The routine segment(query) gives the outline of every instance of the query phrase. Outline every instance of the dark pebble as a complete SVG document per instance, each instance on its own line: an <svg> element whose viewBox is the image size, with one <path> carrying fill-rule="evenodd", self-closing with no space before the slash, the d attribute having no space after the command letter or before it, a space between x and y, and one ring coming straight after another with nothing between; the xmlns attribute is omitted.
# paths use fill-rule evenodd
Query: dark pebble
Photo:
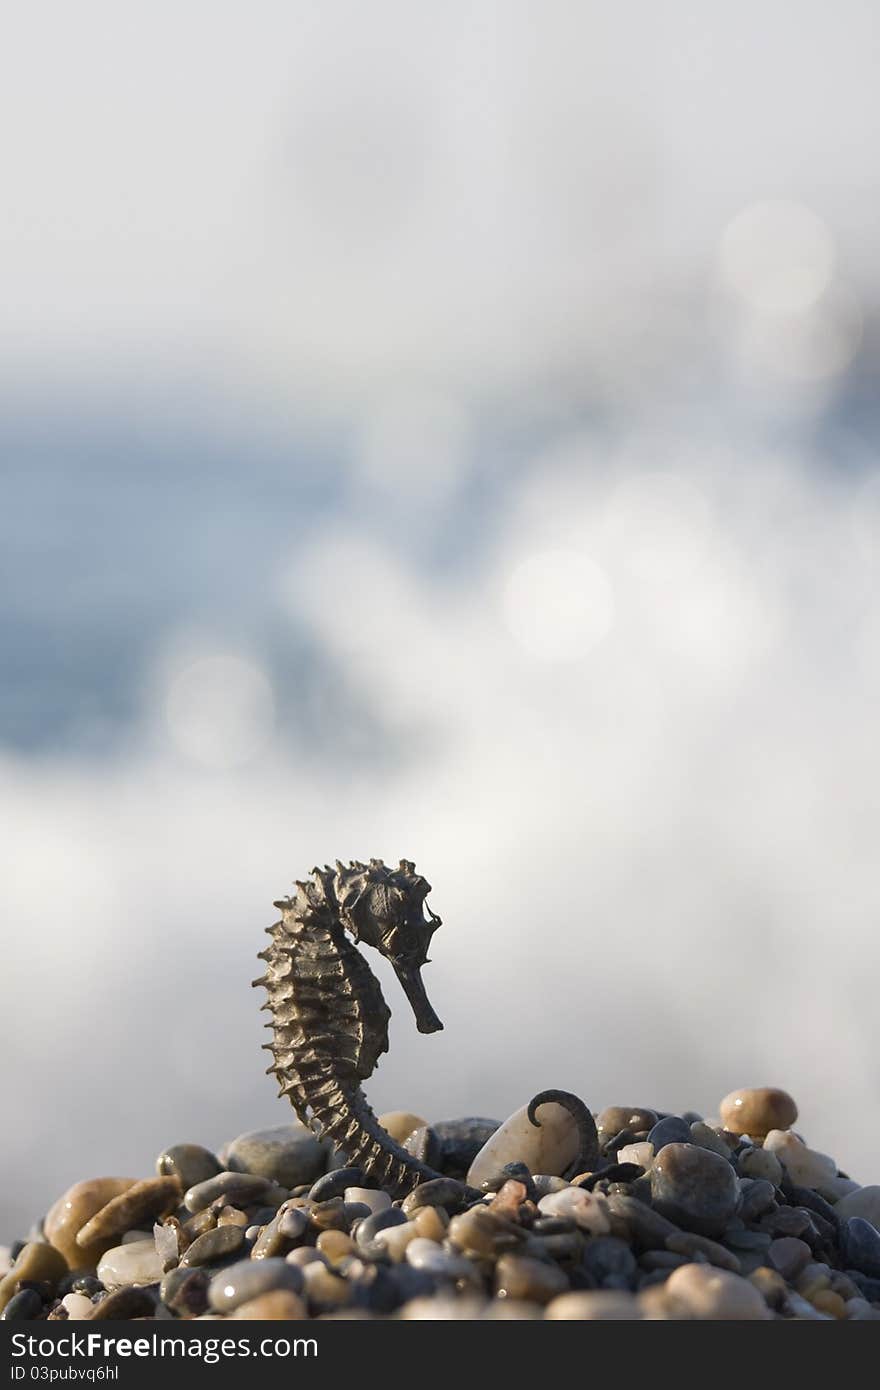
<svg viewBox="0 0 880 1390"><path fill-rule="evenodd" d="M466 1190L463 1184L452 1178L440 1177L420 1184L403 1200L402 1209L405 1213L411 1213L421 1207L430 1206L441 1207L449 1211L455 1211L463 1205L466 1197Z"/></svg>
<svg viewBox="0 0 880 1390"><path fill-rule="evenodd" d="M665 1248L667 1238L678 1230L675 1224L653 1210L645 1204L632 1197L614 1194L608 1198L608 1204L614 1221L622 1224L636 1248L647 1249L661 1249Z"/></svg>
<svg viewBox="0 0 880 1390"><path fill-rule="evenodd" d="M152 1316L155 1308L155 1299L148 1289L140 1286L125 1286L116 1290L94 1305L90 1320L126 1320Z"/></svg>
<svg viewBox="0 0 880 1390"><path fill-rule="evenodd" d="M669 1115L658 1121L650 1130L646 1138L654 1147L655 1155L666 1145L672 1143L691 1143L690 1125L683 1118L673 1115Z"/></svg>
<svg viewBox="0 0 880 1390"><path fill-rule="evenodd" d="M740 1198L737 1178L728 1160L713 1152L688 1143L673 1141L666 1144L654 1161L650 1176L653 1204L658 1211L680 1226L703 1235L716 1236L722 1232L737 1209Z"/></svg>
<svg viewBox="0 0 880 1390"><path fill-rule="evenodd" d="M583 1266L605 1287L608 1276L621 1276L627 1281L634 1279L637 1267L635 1257L627 1244L621 1239L611 1236L602 1236L594 1238L587 1243L583 1258Z"/></svg>
<svg viewBox="0 0 880 1390"><path fill-rule="evenodd" d="M870 1302L880 1303L880 1278L873 1278L854 1269L847 1269L845 1273L859 1289L862 1295Z"/></svg>
<svg viewBox="0 0 880 1390"><path fill-rule="evenodd" d="M835 1232L840 1222L834 1207L817 1193L811 1189L789 1184L783 1179L783 1187L792 1204L809 1209L811 1213L818 1214Z"/></svg>
<svg viewBox="0 0 880 1390"><path fill-rule="evenodd" d="M648 1272L659 1270L669 1271L682 1265L693 1262L691 1256L664 1250L651 1250L643 1253L639 1258L638 1265Z"/></svg>
<svg viewBox="0 0 880 1390"><path fill-rule="evenodd" d="M161 1153L156 1162L156 1170L159 1176L175 1176L179 1178L183 1192L209 1179L221 1172L221 1165L214 1154L202 1146L195 1144L184 1143L172 1146Z"/></svg>
<svg viewBox="0 0 880 1390"><path fill-rule="evenodd" d="M188 1317L198 1317L208 1309L208 1291L211 1275L203 1268L189 1268L180 1266L165 1275L160 1285L160 1296L162 1303L180 1315Z"/></svg>
<svg viewBox="0 0 880 1390"><path fill-rule="evenodd" d="M504 1165L495 1174L480 1185L482 1193L498 1192L508 1180L514 1180L522 1183L526 1188L527 1199L538 1202L538 1195L532 1175L526 1164L518 1161L514 1161ZM426 1205L423 1201L420 1205Z"/></svg>
<svg viewBox="0 0 880 1390"><path fill-rule="evenodd" d="M776 1205L776 1190L772 1183L764 1179L740 1179L740 1188L742 1199L739 1215L745 1223L774 1209Z"/></svg>
<svg viewBox="0 0 880 1390"><path fill-rule="evenodd" d="M576 1224L573 1219L562 1217L538 1217L533 1223L531 1229L533 1234L541 1236L571 1233L577 1229Z"/></svg>
<svg viewBox="0 0 880 1390"><path fill-rule="evenodd" d="M611 1163L591 1174L586 1178L575 1185L590 1191L594 1190L598 1182L602 1182L628 1185L642 1176L644 1171L639 1165L631 1163Z"/></svg>
<svg viewBox="0 0 880 1390"><path fill-rule="evenodd" d="M880 1233L871 1223L860 1217L851 1217L842 1223L840 1233L841 1251L846 1264L872 1279L880 1279Z"/></svg>
<svg viewBox="0 0 880 1390"><path fill-rule="evenodd" d="M327 1172L316 1180L308 1191L309 1200L319 1203L337 1197L342 1197L346 1188L370 1186L365 1179L362 1169L358 1167L343 1167Z"/></svg>
<svg viewBox="0 0 880 1390"><path fill-rule="evenodd" d="M444 1173L455 1177L464 1178L478 1152L500 1126L500 1121L484 1117L466 1117L456 1120L440 1121L429 1126L439 1142L441 1153L439 1163Z"/></svg>
<svg viewBox="0 0 880 1390"><path fill-rule="evenodd" d="M228 1259L239 1252L245 1244L245 1232L241 1226L231 1224L216 1227L200 1236L190 1245L181 1258L180 1265L189 1268L210 1264L216 1261Z"/></svg>
<svg viewBox="0 0 880 1390"><path fill-rule="evenodd" d="M0 1320L13 1321L33 1320L39 1317L43 1308L43 1300L35 1290L30 1288L23 1288L10 1299L0 1316Z"/></svg>
<svg viewBox="0 0 880 1390"><path fill-rule="evenodd" d="M376 1234L380 1231L389 1227L407 1223L408 1217L400 1208L392 1207L371 1215L359 1223L356 1234L356 1241L359 1247L365 1249L369 1248Z"/></svg>

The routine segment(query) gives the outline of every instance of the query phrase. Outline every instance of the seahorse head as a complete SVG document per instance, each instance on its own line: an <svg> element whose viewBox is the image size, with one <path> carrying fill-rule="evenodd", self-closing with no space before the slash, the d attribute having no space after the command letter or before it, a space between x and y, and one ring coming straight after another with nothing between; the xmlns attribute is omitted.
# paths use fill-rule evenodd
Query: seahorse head
<svg viewBox="0 0 880 1390"><path fill-rule="evenodd" d="M398 869L391 869L380 859L371 859L368 865L353 860L347 868L337 861L335 890L341 919L356 941L371 945L390 961L412 1007L418 1030L428 1034L444 1027L429 1002L421 976L421 968L429 962L427 953L432 935L441 924L441 919L428 908L425 900L432 887L424 877L416 873L413 861L401 860Z"/></svg>

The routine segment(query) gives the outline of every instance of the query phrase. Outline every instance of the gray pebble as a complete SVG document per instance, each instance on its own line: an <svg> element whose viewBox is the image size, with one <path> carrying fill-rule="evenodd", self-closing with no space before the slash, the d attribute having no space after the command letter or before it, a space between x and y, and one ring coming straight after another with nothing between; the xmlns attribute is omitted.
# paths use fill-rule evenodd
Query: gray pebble
<svg viewBox="0 0 880 1390"><path fill-rule="evenodd" d="M357 1246L368 1251L375 1236L379 1231L395 1225L407 1224L409 1217L399 1208L391 1207L382 1211L372 1214L359 1223L355 1235Z"/></svg>
<svg viewBox="0 0 880 1390"><path fill-rule="evenodd" d="M226 1198L234 1205L252 1205L266 1198L273 1188L273 1183L265 1177L240 1172L224 1171L188 1189L184 1197L184 1204L189 1211L195 1214L203 1211L219 1198Z"/></svg>
<svg viewBox="0 0 880 1390"><path fill-rule="evenodd" d="M840 1232L842 1254L847 1265L872 1279L880 1279L880 1232L870 1223L862 1217L851 1217L842 1223Z"/></svg>
<svg viewBox="0 0 880 1390"><path fill-rule="evenodd" d="M775 1206L776 1189L770 1182L764 1179L753 1179L741 1178L739 1182L741 1202L739 1214L745 1223L772 1210Z"/></svg>
<svg viewBox="0 0 880 1390"><path fill-rule="evenodd" d="M180 1266L191 1267L211 1264L219 1260L226 1260L241 1250L245 1243L245 1233L243 1227L230 1224L217 1227L204 1233L189 1246L180 1259Z"/></svg>
<svg viewBox="0 0 880 1390"><path fill-rule="evenodd" d="M179 1266L164 1276L160 1286L160 1298L163 1304L185 1317L198 1317L207 1310L210 1273L203 1268L188 1268L184 1266Z"/></svg>
<svg viewBox="0 0 880 1390"><path fill-rule="evenodd" d="M296 1122L241 1134L229 1144L226 1157L228 1170L252 1174L271 1179L288 1189L300 1184L314 1182L325 1169L328 1150L327 1144L319 1139L303 1124Z"/></svg>
<svg viewBox="0 0 880 1390"><path fill-rule="evenodd" d="M215 1155L200 1145L184 1143L171 1146L159 1155L156 1162L156 1171L159 1176L177 1176L184 1191L211 1178L221 1171L221 1166Z"/></svg>
<svg viewBox="0 0 880 1390"><path fill-rule="evenodd" d="M421 1207L441 1207L451 1212L458 1210L463 1204L466 1192L463 1184L454 1179L446 1177L439 1177L420 1184L407 1195L402 1204L403 1212L411 1213Z"/></svg>
<svg viewBox="0 0 880 1390"><path fill-rule="evenodd" d="M230 1312L243 1303L272 1290L285 1289L298 1293L303 1289L303 1272L296 1266L283 1259L268 1258L258 1261L244 1260L227 1268L213 1278L209 1288L209 1304L216 1312Z"/></svg>
<svg viewBox="0 0 880 1390"><path fill-rule="evenodd" d="M651 1192L654 1205L658 1211L680 1226L703 1235L713 1236L721 1234L736 1211L740 1200L738 1180L729 1161L709 1150L687 1143L674 1141L666 1144L655 1160L651 1172Z"/></svg>
<svg viewBox="0 0 880 1390"><path fill-rule="evenodd" d="M587 1243L583 1258L583 1265L600 1284L604 1283L609 1276L622 1276L628 1280L634 1278L636 1271L636 1259L629 1246L621 1239L611 1236L601 1236L594 1238Z"/></svg>

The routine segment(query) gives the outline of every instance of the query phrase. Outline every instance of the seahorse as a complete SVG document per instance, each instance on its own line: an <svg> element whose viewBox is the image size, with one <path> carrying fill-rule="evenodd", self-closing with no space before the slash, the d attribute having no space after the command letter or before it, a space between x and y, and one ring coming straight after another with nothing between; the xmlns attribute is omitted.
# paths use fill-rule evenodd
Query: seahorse
<svg viewBox="0 0 880 1390"><path fill-rule="evenodd" d="M371 1180L397 1198L441 1174L396 1143L378 1121L361 1088L388 1047L389 1010L379 984L362 955L348 939L374 947L390 961L413 1010L418 1031L431 1034L444 1027L430 1003L421 976L432 936L442 922L425 901L432 885L404 858L394 870L379 859L313 868L309 881L295 880L296 894L275 901L282 918L267 929L272 942L258 957L267 963L266 973L252 984L266 987L268 998L261 1008L270 1011L272 1065L266 1070L279 1081L279 1095L288 1095L300 1120L316 1128ZM581 1167L597 1152L595 1123L584 1103L566 1091L543 1091L530 1102L529 1118L536 1125L535 1107L549 1100L565 1105L576 1119L581 1141Z"/></svg>

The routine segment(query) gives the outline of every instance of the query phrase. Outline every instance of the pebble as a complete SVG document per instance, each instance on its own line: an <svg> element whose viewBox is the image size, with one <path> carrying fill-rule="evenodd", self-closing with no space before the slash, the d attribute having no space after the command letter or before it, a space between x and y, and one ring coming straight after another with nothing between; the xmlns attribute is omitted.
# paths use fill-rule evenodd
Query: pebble
<svg viewBox="0 0 880 1390"><path fill-rule="evenodd" d="M165 1275L160 1285L160 1298L165 1305L183 1317L197 1317L205 1313L208 1307L208 1291L210 1280L209 1272L203 1268L178 1267Z"/></svg>
<svg viewBox="0 0 880 1390"><path fill-rule="evenodd" d="M506 1254L499 1259L496 1266L494 1286L497 1296L546 1304L569 1288L569 1280L565 1273L557 1266L524 1255Z"/></svg>
<svg viewBox="0 0 880 1390"><path fill-rule="evenodd" d="M722 1101L720 1107L720 1118L724 1128L734 1134L745 1134L754 1139L762 1139L772 1131L787 1131L796 1122L798 1114L797 1106L791 1096L783 1090L770 1087L742 1089L730 1092Z"/></svg>
<svg viewBox="0 0 880 1390"><path fill-rule="evenodd" d="M810 1247L797 1237L782 1237L772 1240L766 1252L766 1263L774 1269L788 1282L792 1282L811 1259Z"/></svg>
<svg viewBox="0 0 880 1390"><path fill-rule="evenodd" d="M443 1170L451 1176L463 1178L479 1152L500 1127L500 1121L491 1118L471 1116L456 1120L436 1122L431 1127L441 1150Z"/></svg>
<svg viewBox="0 0 880 1390"><path fill-rule="evenodd" d="M66 1272L67 1268L63 1255L53 1246L44 1242L33 1241L24 1245L9 1270L0 1282L0 1311L4 1310L16 1293L20 1281L46 1282L53 1290Z"/></svg>
<svg viewBox="0 0 880 1390"><path fill-rule="evenodd" d="M769 1307L774 1310L779 1310L783 1305L788 1290L785 1279L774 1269L762 1265L749 1275L749 1280L761 1293Z"/></svg>
<svg viewBox="0 0 880 1390"><path fill-rule="evenodd" d="M43 1301L40 1295L35 1289L25 1288L14 1294L8 1301L0 1314L0 1320L5 1320L11 1322L27 1320L32 1320L38 1318L43 1308Z"/></svg>
<svg viewBox="0 0 880 1390"><path fill-rule="evenodd" d="M652 1145L654 1154L659 1153L668 1143L691 1143L690 1124L679 1116L673 1115L667 1115L656 1123L649 1131L646 1142ZM621 1158L622 1149L618 1154L618 1161L638 1161Z"/></svg>
<svg viewBox="0 0 880 1390"><path fill-rule="evenodd" d="M740 1216L745 1221L750 1221L771 1209L775 1204L775 1186L769 1181L762 1179L741 1179L739 1184L740 1194Z"/></svg>
<svg viewBox="0 0 880 1390"><path fill-rule="evenodd" d="M455 1280L463 1278L468 1279L474 1274L474 1267L465 1257L445 1250L433 1241L421 1237L417 1237L409 1242L406 1251L406 1262L415 1268L431 1274L437 1277Z"/></svg>
<svg viewBox="0 0 880 1390"><path fill-rule="evenodd" d="M867 1221L880 1231L880 1185L868 1185L859 1188L839 1199L834 1208L835 1215L843 1221L851 1217L859 1217Z"/></svg>
<svg viewBox="0 0 880 1390"><path fill-rule="evenodd" d="M180 1257L180 1236L179 1227L174 1224L158 1224L154 1226L154 1241L156 1250L164 1273L177 1265Z"/></svg>
<svg viewBox="0 0 880 1390"><path fill-rule="evenodd" d="M365 1179L362 1169L358 1167L345 1167L331 1170L324 1174L315 1181L311 1187L308 1194L310 1200L318 1203L338 1197L343 1196L347 1188L361 1185Z"/></svg>
<svg viewBox="0 0 880 1390"><path fill-rule="evenodd" d="M690 1231L683 1231L667 1237L666 1247L669 1252L684 1255L695 1260L702 1256L711 1265L738 1274L742 1267L740 1259L722 1245L706 1237Z"/></svg>
<svg viewBox="0 0 880 1390"><path fill-rule="evenodd" d="M135 1184L136 1179L108 1177L86 1180L76 1183L57 1199L48 1212L43 1225L45 1237L64 1257L69 1268L93 1271L102 1255L117 1242L115 1236L86 1247L77 1244L77 1236L82 1227L99 1211L113 1199Z"/></svg>
<svg viewBox="0 0 880 1390"><path fill-rule="evenodd" d="M245 1243L245 1233L241 1225L227 1224L206 1232L195 1240L188 1248L180 1259L180 1266L185 1267L193 1267L210 1264L228 1259L242 1249Z"/></svg>
<svg viewBox="0 0 880 1390"><path fill-rule="evenodd" d="M88 1320L128 1320L150 1316L155 1310L155 1302L151 1294L145 1288L138 1286L126 1286L114 1290L94 1306Z"/></svg>
<svg viewBox="0 0 880 1390"><path fill-rule="evenodd" d="M416 1210L412 1218L412 1223L419 1235L440 1242L444 1241L449 1225L449 1217L443 1208L429 1207L423 1207Z"/></svg>
<svg viewBox="0 0 880 1390"><path fill-rule="evenodd" d="M97 1269L98 1278L108 1290L135 1285L147 1285L160 1282L164 1273L154 1240L150 1239L113 1247L102 1256Z"/></svg>
<svg viewBox="0 0 880 1390"><path fill-rule="evenodd" d="M600 1194L594 1193L578 1187L569 1187L559 1192L553 1193L539 1200L538 1209L543 1215L567 1218L574 1221L579 1228L597 1236L608 1234L611 1229L607 1198Z"/></svg>
<svg viewBox="0 0 880 1390"><path fill-rule="evenodd" d="M61 1300L70 1320L80 1320L90 1316L93 1305L91 1299L82 1294L70 1293Z"/></svg>
<svg viewBox="0 0 880 1390"><path fill-rule="evenodd" d="M368 1249L377 1233L387 1228L397 1225L407 1224L408 1217L400 1208L390 1207L367 1217L357 1226L356 1237L357 1245L363 1249Z"/></svg>
<svg viewBox="0 0 880 1390"><path fill-rule="evenodd" d="M775 1153L769 1149L756 1147L744 1150L736 1160L737 1171L743 1177L767 1181L775 1187L779 1186L783 1177L782 1165Z"/></svg>
<svg viewBox="0 0 880 1390"><path fill-rule="evenodd" d="M689 1128L690 1142L700 1147L708 1149L729 1160L731 1152L730 1147L717 1131L703 1121L691 1122Z"/></svg>
<svg viewBox="0 0 880 1390"><path fill-rule="evenodd" d="M194 1214L200 1213L221 1197L245 1206L264 1201L273 1190L273 1182L264 1176L226 1170L187 1190L183 1200L187 1210Z"/></svg>
<svg viewBox="0 0 880 1390"><path fill-rule="evenodd" d="M552 1300L545 1309L545 1319L554 1320L639 1320L643 1314L638 1301L631 1293L621 1291L573 1291L561 1294Z"/></svg>
<svg viewBox="0 0 880 1390"><path fill-rule="evenodd" d="M387 1254L392 1261L399 1262L405 1258L406 1251L410 1243L419 1236L419 1231L414 1222L408 1222L404 1224L385 1228L376 1233L374 1240Z"/></svg>
<svg viewBox="0 0 880 1390"><path fill-rule="evenodd" d="M326 1167L328 1148L326 1142L320 1140L302 1123L296 1121L284 1125L244 1133L231 1142L226 1153L227 1170L251 1174L270 1179L286 1189L305 1183L313 1183Z"/></svg>
<svg viewBox="0 0 880 1390"><path fill-rule="evenodd" d="M354 1254L357 1248L351 1237L342 1231L331 1230L322 1232L317 1239L317 1249L326 1257L330 1264L335 1264L347 1256Z"/></svg>
<svg viewBox="0 0 880 1390"><path fill-rule="evenodd" d="M640 1142L623 1146L618 1150L616 1167L624 1165L634 1165L641 1168L648 1173L653 1165L655 1153L654 1145L647 1141Z"/></svg>
<svg viewBox="0 0 880 1390"><path fill-rule="evenodd" d="M449 1227L448 1238L455 1247L463 1252L481 1257L499 1255L519 1245L524 1240L524 1233L511 1223L482 1207L474 1207L452 1218Z"/></svg>
<svg viewBox="0 0 880 1390"><path fill-rule="evenodd" d="M545 1102L535 1112L539 1125L532 1125L527 1114L528 1106L523 1106L506 1119L482 1147L471 1164L466 1177L467 1185L478 1188L508 1162L524 1162L531 1172L561 1176L577 1158L580 1148L577 1126L571 1114L562 1106L554 1102Z"/></svg>
<svg viewBox="0 0 880 1390"><path fill-rule="evenodd" d="M620 1194L613 1194L607 1200L613 1233L632 1240L637 1249L665 1249L667 1238L677 1233L677 1226L640 1200Z"/></svg>
<svg viewBox="0 0 880 1390"><path fill-rule="evenodd" d="M855 1216L849 1218L841 1224L841 1247L846 1265L872 1278L880 1279L880 1231L864 1218Z"/></svg>
<svg viewBox="0 0 880 1390"><path fill-rule="evenodd" d="M76 1237L76 1245L82 1249L123 1235L139 1227L146 1221L151 1222L170 1213L179 1205L182 1193L180 1181L175 1175L142 1180L131 1185L98 1210L79 1230Z"/></svg>
<svg viewBox="0 0 880 1390"><path fill-rule="evenodd" d="M655 1111L643 1108L634 1107L612 1106L601 1111L595 1118L600 1142L606 1141L624 1130L630 1130L636 1133L651 1130L658 1121L658 1117Z"/></svg>
<svg viewBox="0 0 880 1390"><path fill-rule="evenodd" d="M303 1291L304 1277L302 1270L282 1259L268 1258L260 1261L243 1260L228 1267L213 1277L208 1288L208 1299L210 1307L218 1312L228 1312L268 1292L282 1289L297 1293Z"/></svg>
<svg viewBox="0 0 880 1390"><path fill-rule="evenodd" d="M450 1210L457 1210L462 1205L465 1194L464 1186L455 1179L440 1177L420 1184L407 1195L402 1204L403 1212L410 1213L427 1206L440 1207Z"/></svg>
<svg viewBox="0 0 880 1390"><path fill-rule="evenodd" d="M344 1190L344 1202L349 1203L357 1203L366 1206L371 1214L388 1209L391 1205L391 1197L384 1191L359 1187L349 1187Z"/></svg>
<svg viewBox="0 0 880 1390"><path fill-rule="evenodd" d="M701 1234L712 1236L720 1234L736 1211L739 1201L738 1183L730 1162L712 1152L687 1143L674 1142L667 1145L655 1159L650 1176L652 1198L655 1208L673 1222Z"/></svg>
<svg viewBox="0 0 880 1390"><path fill-rule="evenodd" d="M256 1320L271 1320L294 1321L307 1318L306 1305L296 1292L286 1289L275 1289L239 1305L231 1314L233 1319Z"/></svg>
<svg viewBox="0 0 880 1390"><path fill-rule="evenodd" d="M764 1298L759 1290L744 1277L707 1265L691 1263L683 1266L671 1272L663 1290L663 1301L674 1318L686 1317L701 1320L763 1320L771 1316Z"/></svg>
<svg viewBox="0 0 880 1390"><path fill-rule="evenodd" d="M157 1175L177 1177L183 1191L209 1179L221 1171L221 1166L216 1156L209 1150L199 1145L185 1143L172 1146L162 1151L156 1161Z"/></svg>
<svg viewBox="0 0 880 1390"><path fill-rule="evenodd" d="M304 1271L305 1289L309 1302L321 1309L336 1308L350 1303L354 1295L352 1287L345 1279L334 1273L322 1264L315 1263L306 1266Z"/></svg>
<svg viewBox="0 0 880 1390"><path fill-rule="evenodd" d="M809 1188L815 1188L824 1181L835 1178L837 1174L837 1165L833 1158L810 1149L792 1133L779 1129L772 1129L764 1138L764 1148L774 1153L780 1161L793 1182Z"/></svg>
<svg viewBox="0 0 880 1390"><path fill-rule="evenodd" d="M622 1240L613 1236L599 1236L587 1242L583 1257L583 1265L600 1283L610 1278L622 1280L628 1284L635 1275L637 1266L635 1257L629 1246Z"/></svg>
<svg viewBox="0 0 880 1390"><path fill-rule="evenodd" d="M391 1137L396 1143L403 1145L408 1138L415 1130L427 1127L428 1121L413 1112L399 1111L391 1111L378 1116L378 1123Z"/></svg>
<svg viewBox="0 0 880 1390"><path fill-rule="evenodd" d="M252 1259L256 1260L289 1253L294 1243L302 1239L306 1233L309 1223L307 1214L302 1210L292 1207L283 1208L257 1233L251 1253Z"/></svg>

